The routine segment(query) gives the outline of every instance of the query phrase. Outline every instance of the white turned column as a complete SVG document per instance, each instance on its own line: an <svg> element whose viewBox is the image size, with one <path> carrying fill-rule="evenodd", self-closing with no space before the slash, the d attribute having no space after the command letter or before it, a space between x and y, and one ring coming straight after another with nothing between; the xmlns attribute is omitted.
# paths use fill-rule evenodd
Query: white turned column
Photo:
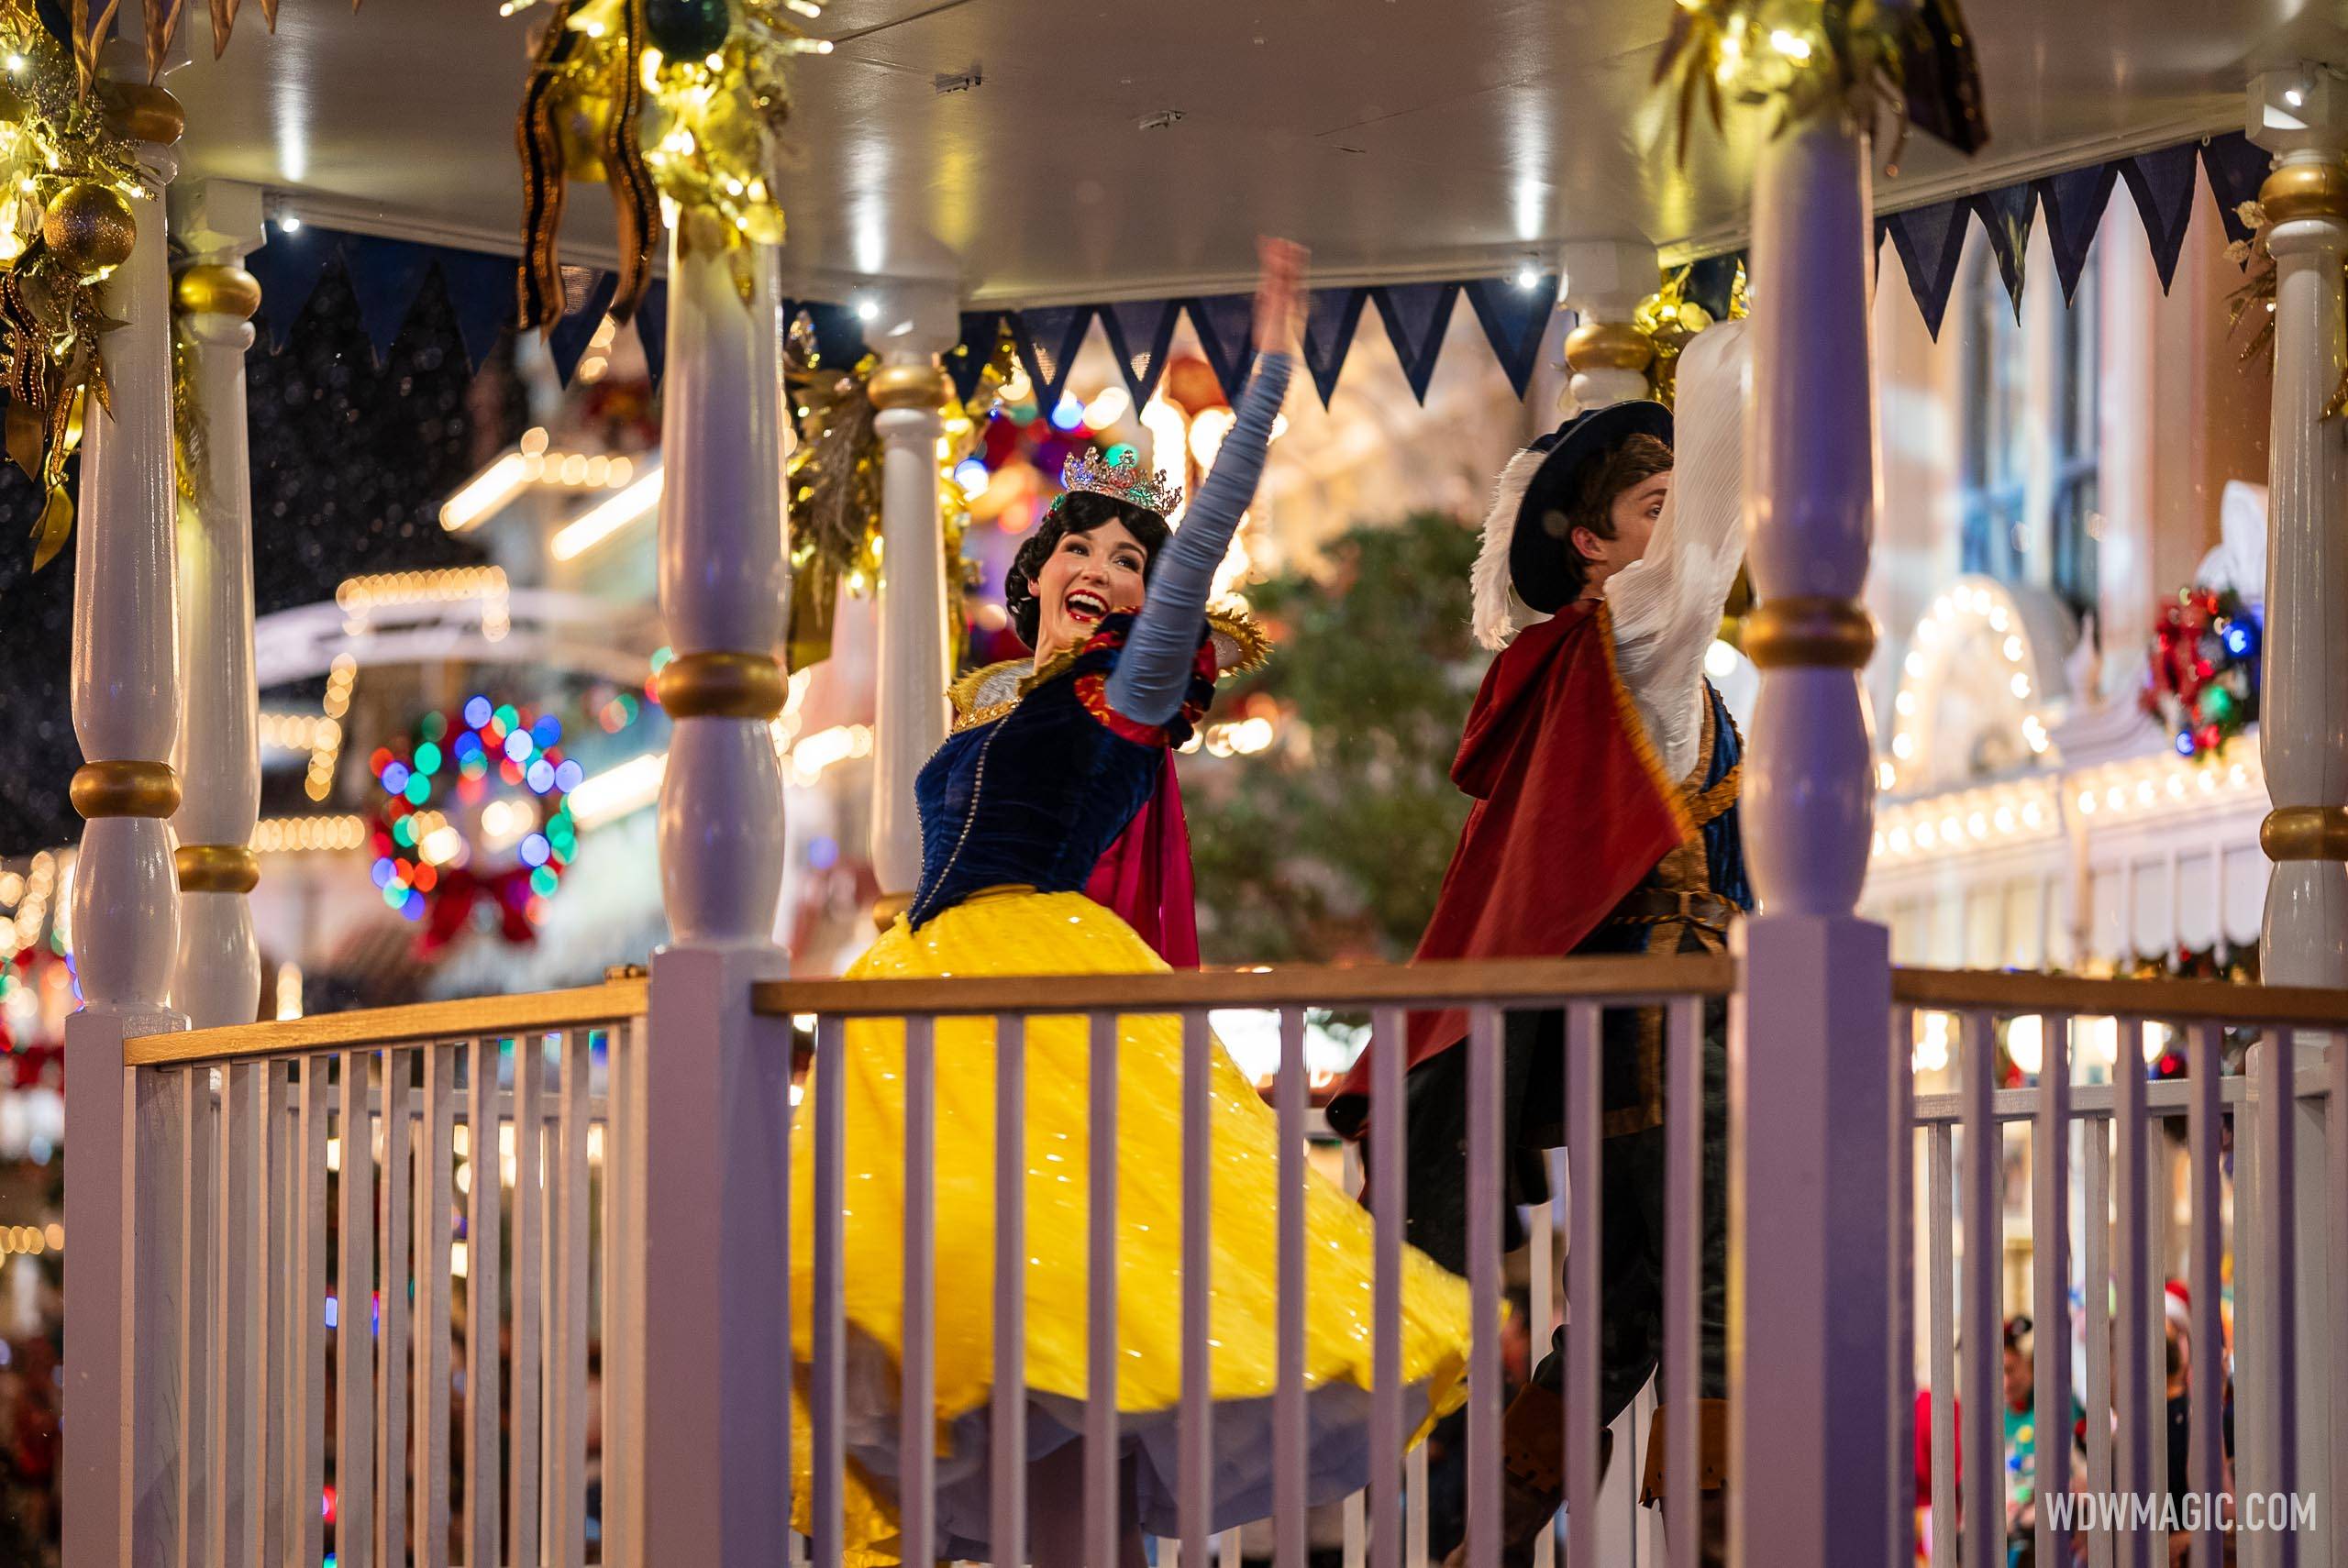
<svg viewBox="0 0 2348 1568"><path fill-rule="evenodd" d="M1888 933L1853 913L1867 862L1875 794L1868 711L1859 678L1875 639L1861 602L1876 507L1868 255L1872 238L1867 144L1824 117L1763 144L1754 201L1754 380L1746 432L1748 555L1759 598L1744 644L1762 674L1744 774L1742 832L1760 911L1737 927L1744 986L1733 1009L1730 1051L1732 1139L1732 1562L1875 1565L1887 1560L1893 1473L1890 1397L1893 1218L1893 1056L1883 1033L1889 1003ZM1737 1203L1738 1193L1769 1195L1768 1202Z"/></svg>
<svg viewBox="0 0 2348 1568"><path fill-rule="evenodd" d="M147 85L127 43L109 45L125 119L138 138L152 197L135 204L137 237L131 254L102 287L104 309L125 325L102 340L113 391L111 417L94 407L87 420L81 474L72 662L72 720L85 762L73 778L72 801L86 820L70 904L77 977L89 1010L119 1018L131 1034L185 1027L186 1019L167 1005L177 943L178 895L168 819L179 804L179 787L170 761L180 718L174 540L176 500L172 449L171 308L162 192L176 172L181 112L167 91Z"/></svg>
<svg viewBox="0 0 2348 1568"><path fill-rule="evenodd" d="M785 970L775 933L783 865L782 787L770 724L785 697L779 655L787 595L779 301L773 248L754 248L751 298L742 299L719 237L697 231L689 246L672 233L659 552L660 602L675 657L659 674L659 694L673 725L656 834L672 943L654 956L648 1026L657 1066L647 1080L645 1168L647 1211L664 1217L647 1232L644 1311L662 1331L642 1338L647 1429L662 1440L616 1462L640 1466L645 1562L782 1562L789 1552L784 1498L791 1458L779 1389L786 1379L785 1268L789 1029L750 1014L750 985ZM671 212L672 231L712 220Z"/></svg>
<svg viewBox="0 0 2348 1568"><path fill-rule="evenodd" d="M2305 65L2256 77L2250 92L2250 134L2277 157L2260 193L2276 273L2268 537L2259 744L2271 805L2260 839L2273 865L2262 925L2261 976L2266 985L2348 987L2348 419L2323 417L2348 359L2348 298L2343 298L2342 260L2348 254L2348 91L2325 69ZM2301 1105L2295 1121L2296 1376L2300 1389L2294 1476L2263 1474L2277 1456L2270 1441L2248 1445L2243 1488L2324 1489L2338 1469L2330 1453L2348 1434L2332 1412L2348 1402L2329 1287L2331 1242L2320 1196L2329 1187L2322 1110ZM2298 1560L2309 1568L2331 1564L2330 1535L2319 1529L2300 1540ZM2301 1036L2291 1055L2298 1066L2323 1060L2323 1036ZM2269 1291L2252 1290L2260 1319L2276 1309Z"/></svg>
<svg viewBox="0 0 2348 1568"><path fill-rule="evenodd" d="M238 263L262 238L260 192L215 181L195 188L173 206L173 225L199 256L174 282L180 331L194 358L195 407L203 427L202 490L181 512L178 542L184 705L176 756L183 800L173 822L182 916L172 1002L198 1028L254 1021L260 998L260 961L248 897L258 878L258 860L250 846L260 803L253 620L252 551L244 358L255 337L249 320L260 303L259 284Z"/></svg>
<svg viewBox="0 0 2348 1568"><path fill-rule="evenodd" d="M1565 245L1561 255L1562 304L1577 312L1579 321L1562 345L1569 380L1559 411L1567 415L1651 395L1646 371L1653 356L1652 343L1631 324L1639 302L1657 288L1659 272L1656 250L1640 241L1582 241Z"/></svg>
<svg viewBox="0 0 2348 1568"><path fill-rule="evenodd" d="M947 735L950 667L936 454L943 408L953 393L940 358L955 342L958 325L953 296L941 290L907 287L892 293L868 337L881 359L869 384L883 449L883 507L870 857L882 895L873 913L883 930L910 905L922 872L922 846L914 789L916 774Z"/></svg>
<svg viewBox="0 0 2348 1568"><path fill-rule="evenodd" d="M659 552L659 601L676 657L661 671L658 692L675 726L659 808L658 842L666 906L676 946L767 949L773 945L783 865L781 779L769 723L781 710L785 687L778 657L788 589L781 436L782 405L773 250L759 247L752 299L744 304L721 247L709 241L686 251L672 239Z"/></svg>

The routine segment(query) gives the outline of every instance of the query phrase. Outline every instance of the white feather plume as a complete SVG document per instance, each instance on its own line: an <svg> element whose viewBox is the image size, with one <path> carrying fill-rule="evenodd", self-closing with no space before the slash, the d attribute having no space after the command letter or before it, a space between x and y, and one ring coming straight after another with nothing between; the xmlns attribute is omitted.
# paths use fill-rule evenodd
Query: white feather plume
<svg viewBox="0 0 2348 1568"><path fill-rule="evenodd" d="M1474 635L1481 645L1495 651L1504 648L1520 630L1547 617L1523 604L1513 591L1510 568L1511 548L1517 514L1534 475L1547 453L1525 448L1511 458L1495 482L1493 499L1483 526L1481 548L1470 574Z"/></svg>

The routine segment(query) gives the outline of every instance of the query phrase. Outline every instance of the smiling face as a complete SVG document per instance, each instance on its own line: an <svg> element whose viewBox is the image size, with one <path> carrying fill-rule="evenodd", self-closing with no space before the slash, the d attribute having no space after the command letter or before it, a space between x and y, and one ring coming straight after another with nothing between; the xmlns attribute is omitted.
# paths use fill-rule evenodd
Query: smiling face
<svg viewBox="0 0 2348 1568"><path fill-rule="evenodd" d="M1061 536L1032 581L1037 602L1036 659L1039 665L1062 651L1080 645L1109 613L1137 609L1143 602L1148 551L1121 522L1108 519L1086 534L1071 530Z"/></svg>

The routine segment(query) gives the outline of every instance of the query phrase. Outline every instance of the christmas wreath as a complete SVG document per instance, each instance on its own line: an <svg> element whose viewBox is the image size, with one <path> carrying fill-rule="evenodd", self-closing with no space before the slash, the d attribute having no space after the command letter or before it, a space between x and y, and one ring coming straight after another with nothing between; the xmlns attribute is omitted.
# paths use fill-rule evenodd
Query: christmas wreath
<svg viewBox="0 0 2348 1568"><path fill-rule="evenodd" d="M383 797L371 826L372 879L389 907L423 924L417 945L425 954L445 947L471 925L498 932L507 942L528 944L577 849L577 831L566 797L581 780L581 767L562 755L559 720L475 695L460 711L426 712L404 742L374 751L369 764Z"/></svg>
<svg viewBox="0 0 2348 1568"><path fill-rule="evenodd" d="M2146 683L2141 701L2142 708L2169 729L2178 754L2208 761L2220 756L2226 742L2239 736L2257 717L2262 638L2258 615L2234 590L2197 586L2180 592L2176 602L2164 607L2156 623Z"/></svg>

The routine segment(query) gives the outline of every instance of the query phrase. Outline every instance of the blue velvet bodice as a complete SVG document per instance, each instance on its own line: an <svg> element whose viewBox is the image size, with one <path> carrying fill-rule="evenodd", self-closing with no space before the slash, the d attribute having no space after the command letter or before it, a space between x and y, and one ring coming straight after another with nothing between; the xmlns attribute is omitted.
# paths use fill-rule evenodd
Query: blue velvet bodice
<svg viewBox="0 0 2348 1568"><path fill-rule="evenodd" d="M1164 726L1139 725L1114 712L1106 701L1106 680L1115 666L1133 617L1113 614L1074 657L1046 668L1015 702L958 731L927 761L914 783L923 842L923 873L908 920L916 928L982 889L1024 884L1043 892L1082 890L1100 858L1144 805L1157 783L1165 747L1185 744L1213 693L1213 656L1203 639L1184 709Z"/></svg>

